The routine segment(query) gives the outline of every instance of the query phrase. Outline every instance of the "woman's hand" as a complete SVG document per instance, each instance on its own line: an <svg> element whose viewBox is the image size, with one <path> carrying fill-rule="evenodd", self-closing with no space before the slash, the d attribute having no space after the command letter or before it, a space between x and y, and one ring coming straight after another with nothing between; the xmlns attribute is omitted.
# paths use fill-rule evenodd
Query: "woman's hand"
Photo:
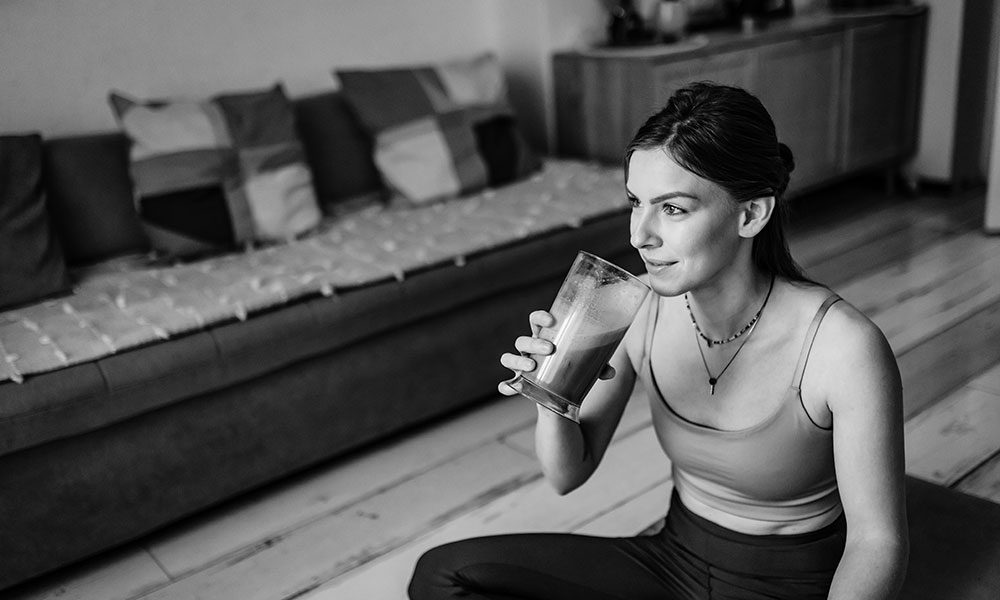
<svg viewBox="0 0 1000 600"><path fill-rule="evenodd" d="M519 381L523 373L530 372L537 368L537 363L530 355L542 357L550 355L556 351L553 343L538 336L543 327L552 327L555 323L555 317L546 310L535 310L529 316L529 320L532 336L519 336L515 341L514 347L519 354L505 353L500 357L500 363L505 367L513 371L515 376L511 379L500 382L497 389L503 394L509 396L519 393L521 385ZM615 371L611 365L605 365L599 375L599 379L606 380L614 377Z"/></svg>
<svg viewBox="0 0 1000 600"><path fill-rule="evenodd" d="M542 328L552 326L555 322L554 316L546 310L536 310L529 315L529 320L532 336L519 336L515 341L514 346L519 354L505 353L500 357L500 364L514 372L514 378L503 381L497 386L500 393L509 396L519 393L521 385L519 381L523 373L533 371L537 366L536 361L528 355L545 356L552 354L556 349L550 341L538 337Z"/></svg>
<svg viewBox="0 0 1000 600"><path fill-rule="evenodd" d="M581 409L578 423L564 417L538 404L535 431L535 452L545 476L557 493L564 494L578 487L589 478L599 463L620 420L631 393L635 380L625 344L621 344L610 360L618 369L605 365L600 375L601 379L615 379L610 382L598 382L588 393ZM556 318L549 311L539 310L531 313L529 317L532 335L517 337L514 346L516 353L504 353L500 359L501 365L514 371L515 377L498 385L498 390L507 397L517 394L522 386L521 377L538 369L538 361L558 351L554 344L540 335L544 331L545 337L550 337L548 328L558 325Z"/></svg>

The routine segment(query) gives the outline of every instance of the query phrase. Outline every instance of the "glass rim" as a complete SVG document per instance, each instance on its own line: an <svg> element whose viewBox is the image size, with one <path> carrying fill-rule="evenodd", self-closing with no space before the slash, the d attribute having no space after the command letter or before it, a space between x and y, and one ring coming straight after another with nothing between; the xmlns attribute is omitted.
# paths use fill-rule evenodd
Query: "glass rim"
<svg viewBox="0 0 1000 600"><path fill-rule="evenodd" d="M620 266L590 252L582 250L578 250L578 256L584 256L600 264L616 273L624 274L628 278L624 280L631 280L641 285L647 289L651 289L649 285L643 281L637 276Z"/></svg>

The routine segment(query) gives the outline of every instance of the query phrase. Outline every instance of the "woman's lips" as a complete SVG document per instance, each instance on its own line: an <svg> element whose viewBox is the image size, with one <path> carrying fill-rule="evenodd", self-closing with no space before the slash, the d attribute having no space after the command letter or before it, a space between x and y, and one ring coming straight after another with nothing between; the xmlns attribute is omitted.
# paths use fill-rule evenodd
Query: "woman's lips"
<svg viewBox="0 0 1000 600"><path fill-rule="evenodd" d="M667 262L669 261L657 261L646 259L644 261L647 271L648 272L660 271L675 264L675 261Z"/></svg>

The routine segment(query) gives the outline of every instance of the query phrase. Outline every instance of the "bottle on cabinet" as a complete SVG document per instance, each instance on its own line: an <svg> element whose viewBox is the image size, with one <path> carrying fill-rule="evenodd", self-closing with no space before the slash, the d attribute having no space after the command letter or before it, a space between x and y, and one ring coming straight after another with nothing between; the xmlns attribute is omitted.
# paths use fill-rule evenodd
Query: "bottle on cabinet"
<svg viewBox="0 0 1000 600"><path fill-rule="evenodd" d="M608 25L608 41L611 46L624 46L637 44L645 41L646 34L645 23L633 0L619 0L611 4L610 11L610 19Z"/></svg>
<svg viewBox="0 0 1000 600"><path fill-rule="evenodd" d="M658 5L656 15L656 30L659 41L666 43L675 42L684 39L687 30L688 20L688 9L686 3L682 0L661 0Z"/></svg>

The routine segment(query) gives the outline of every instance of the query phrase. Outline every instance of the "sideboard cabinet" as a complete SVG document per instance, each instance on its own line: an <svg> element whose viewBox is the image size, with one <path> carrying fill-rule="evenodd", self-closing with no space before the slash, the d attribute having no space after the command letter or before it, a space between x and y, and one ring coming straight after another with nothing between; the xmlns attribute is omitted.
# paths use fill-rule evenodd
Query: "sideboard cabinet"
<svg viewBox="0 0 1000 600"><path fill-rule="evenodd" d="M631 48L605 48L555 54L553 58L558 154L618 163L635 130L679 88L692 81L707 80L744 87L758 96L774 118L779 139L790 147L797 160L789 193L798 193L863 170L898 167L916 152L927 12L919 6L880 14L822 14L775 21L759 31L748 33L729 31L711 32L671 45Z"/></svg>

